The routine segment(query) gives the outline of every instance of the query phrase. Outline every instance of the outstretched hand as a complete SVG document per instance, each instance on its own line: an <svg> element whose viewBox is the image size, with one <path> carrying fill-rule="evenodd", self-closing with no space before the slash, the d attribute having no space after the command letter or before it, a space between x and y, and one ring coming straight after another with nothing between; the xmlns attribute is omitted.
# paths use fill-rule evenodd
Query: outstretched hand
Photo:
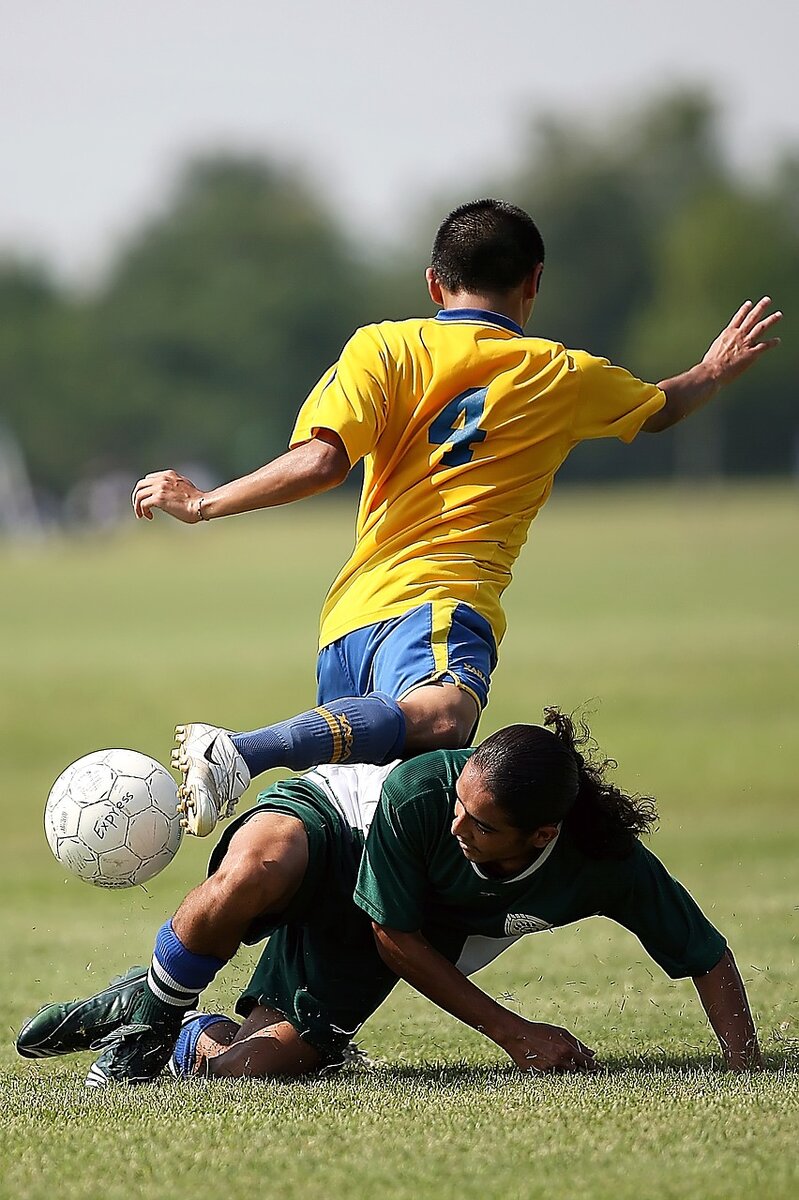
<svg viewBox="0 0 799 1200"><path fill-rule="evenodd" d="M148 474L136 484L131 497L133 508L137 519L153 520L153 510L158 509L185 523L197 523L202 519L199 503L204 494L187 478L172 470L162 470Z"/></svg>
<svg viewBox="0 0 799 1200"><path fill-rule="evenodd" d="M723 384L731 382L751 366L764 353L780 344L779 337L764 337L782 318L781 311L767 312L772 300L766 295L755 304L748 300L744 303L710 346L702 361L712 367L718 383Z"/></svg>

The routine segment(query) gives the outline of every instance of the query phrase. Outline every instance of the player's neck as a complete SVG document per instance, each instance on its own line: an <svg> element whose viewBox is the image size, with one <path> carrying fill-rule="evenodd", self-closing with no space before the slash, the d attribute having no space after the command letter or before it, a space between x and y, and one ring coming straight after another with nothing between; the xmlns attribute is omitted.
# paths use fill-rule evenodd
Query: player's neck
<svg viewBox="0 0 799 1200"><path fill-rule="evenodd" d="M445 310L456 309L474 309L491 312L507 317L520 326L524 326L528 315L522 298L514 293L510 296L506 294L481 294L466 292L450 293L444 292L443 297L443 306Z"/></svg>
<svg viewBox="0 0 799 1200"><path fill-rule="evenodd" d="M542 850L537 849L523 855L508 859L498 860L479 864L480 869L487 877L499 879L515 877L526 870L540 857Z"/></svg>

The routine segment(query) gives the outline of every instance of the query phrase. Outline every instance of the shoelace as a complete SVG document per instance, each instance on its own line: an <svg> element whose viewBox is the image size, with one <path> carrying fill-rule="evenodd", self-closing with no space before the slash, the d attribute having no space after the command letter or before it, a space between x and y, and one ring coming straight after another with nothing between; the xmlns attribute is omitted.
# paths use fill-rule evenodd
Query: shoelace
<svg viewBox="0 0 799 1200"><path fill-rule="evenodd" d="M116 1045L140 1033L152 1032L152 1026L144 1024L130 1023L132 1024L123 1025L118 1028L97 1041L90 1046L90 1050L103 1050Z"/></svg>

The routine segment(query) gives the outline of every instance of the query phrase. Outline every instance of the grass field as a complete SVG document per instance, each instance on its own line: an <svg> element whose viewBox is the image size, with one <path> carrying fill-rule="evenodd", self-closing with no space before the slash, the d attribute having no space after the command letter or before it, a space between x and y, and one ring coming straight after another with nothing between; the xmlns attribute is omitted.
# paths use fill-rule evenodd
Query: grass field
<svg viewBox="0 0 799 1200"><path fill-rule="evenodd" d="M146 1089L86 1094L81 1085L89 1057L32 1065L15 1057L12 1036L22 1020L47 1000L89 993L120 968L149 959L154 930L202 872L209 845L192 841L146 892L105 893L63 876L44 843L40 817L49 784L69 760L100 746L131 745L168 762L172 724L193 717L248 728L308 706L312 698L316 616L326 587L351 540L351 510L320 504L190 530L164 521L115 535L0 548L2 855L0 898L3 913L0 1072L0 1196L45 1199L214 1196L458 1198L587 1197L793 1197L799 1194L799 1015L796 1001L799 824L794 758L797 745L797 494L777 487L699 492L633 490L559 495L538 522L507 600L510 625L482 734L511 720L538 719L543 703L587 704L598 741L620 761L619 781L659 797L662 825L652 845L728 936L747 982L768 1063L763 1073L744 1077L725 1076L690 984L662 977L631 936L600 919L524 940L477 980L527 1016L566 1025L596 1049L608 1070L591 1079L520 1077L492 1046L402 987L364 1028L361 1043L378 1061L376 1069L311 1083L178 1085L168 1080ZM255 958L250 951L233 964L208 998L229 1007Z"/></svg>

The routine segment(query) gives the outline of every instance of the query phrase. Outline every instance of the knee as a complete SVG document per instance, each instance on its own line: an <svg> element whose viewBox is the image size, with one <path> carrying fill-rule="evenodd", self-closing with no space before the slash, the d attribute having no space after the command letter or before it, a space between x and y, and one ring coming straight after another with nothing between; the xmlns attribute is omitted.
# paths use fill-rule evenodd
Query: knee
<svg viewBox="0 0 799 1200"><path fill-rule="evenodd" d="M208 889L206 899L216 912L229 911L251 918L265 911L279 912L301 884L308 862L309 855L307 833L300 818L276 812L263 812L252 817L234 835L216 871L203 886Z"/></svg>
<svg viewBox="0 0 799 1200"><path fill-rule="evenodd" d="M408 735L405 743L415 751L433 749L458 749L467 746L479 715L478 707L473 697L453 687L421 689L419 693L414 693L401 705L406 715Z"/></svg>
<svg viewBox="0 0 799 1200"><path fill-rule="evenodd" d="M227 854L215 873L208 878L203 886L208 908L216 914L232 911L239 913L246 912L256 915L261 911L268 888L267 874L263 860L258 854Z"/></svg>
<svg viewBox="0 0 799 1200"><path fill-rule="evenodd" d="M467 743L471 727L466 725L456 714L445 713L434 719L430 733L430 744L441 749L456 749L464 747Z"/></svg>

